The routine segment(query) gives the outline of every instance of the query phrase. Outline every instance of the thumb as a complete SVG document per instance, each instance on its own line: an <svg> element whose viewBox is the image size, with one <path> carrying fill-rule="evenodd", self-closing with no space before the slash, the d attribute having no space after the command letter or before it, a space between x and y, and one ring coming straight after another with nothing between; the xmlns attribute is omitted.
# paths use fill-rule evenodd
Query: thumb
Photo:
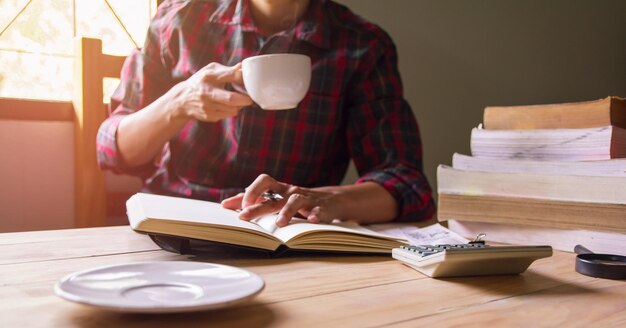
<svg viewBox="0 0 626 328"><path fill-rule="evenodd" d="M241 205L244 193L239 193L239 194L223 200L221 203L222 207L233 210L236 210L241 209Z"/></svg>

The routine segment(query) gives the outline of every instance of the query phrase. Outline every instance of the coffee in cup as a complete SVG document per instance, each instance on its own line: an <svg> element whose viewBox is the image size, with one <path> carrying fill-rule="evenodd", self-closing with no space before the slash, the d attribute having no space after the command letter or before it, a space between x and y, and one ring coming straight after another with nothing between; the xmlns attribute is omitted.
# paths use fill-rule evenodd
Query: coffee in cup
<svg viewBox="0 0 626 328"><path fill-rule="evenodd" d="M298 54L270 54L251 57L244 59L242 63L242 72L244 84L247 94L262 108L268 110L282 110L295 108L305 96L309 88L311 76L311 61L309 56Z"/></svg>

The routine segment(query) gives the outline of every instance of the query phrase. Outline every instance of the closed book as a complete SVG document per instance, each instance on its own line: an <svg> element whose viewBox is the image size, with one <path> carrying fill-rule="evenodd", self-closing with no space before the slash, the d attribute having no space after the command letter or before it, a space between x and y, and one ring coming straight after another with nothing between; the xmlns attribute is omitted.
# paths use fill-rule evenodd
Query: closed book
<svg viewBox="0 0 626 328"><path fill-rule="evenodd" d="M239 212L226 209L215 202L141 193L132 196L126 203L128 216L131 228L137 232L148 234L163 248L175 247L170 243L163 245L160 241L189 239L195 241L204 241L267 251L275 255L279 255L288 250L372 253L383 253L390 254L392 249L406 243L404 239L392 237L375 232L352 222L335 222L328 224L313 224L301 219L294 218L290 224L284 227L278 227L275 223L278 215L270 215L248 222L238 218Z"/></svg>
<svg viewBox="0 0 626 328"><path fill-rule="evenodd" d="M444 221L454 219L466 221L500 223L534 226L539 227L581 229L626 233L626 204L613 204L565 201L545 199L482 195L447 194L439 192L438 197L438 221Z"/></svg>
<svg viewBox="0 0 626 328"><path fill-rule="evenodd" d="M518 106L490 106L485 108L483 122L485 129L496 130L519 130L542 129L569 129L603 127L611 125L626 128L626 100L619 97L607 97L607 98L591 101L549 104Z"/></svg>
<svg viewBox="0 0 626 328"><path fill-rule="evenodd" d="M572 162L554 161L542 161L519 159L496 159L463 155L455 152L452 159L452 167L459 170L470 171L497 172L508 173L519 173L569 175L594 176L621 177L626 177L626 159L599 160L597 161L576 161Z"/></svg>
<svg viewBox="0 0 626 328"><path fill-rule="evenodd" d="M519 159L565 161L605 160L626 157L626 130L613 126L605 126L596 128L576 129L550 129L528 130L489 130L479 127L472 130L470 143L472 156L499 159Z"/></svg>
<svg viewBox="0 0 626 328"><path fill-rule="evenodd" d="M508 173L458 170L441 164L437 170L438 184L438 220L457 219L471 221L523 224L552 227L587 228L597 230L620 231L626 232L626 177L617 177L524 173Z"/></svg>
<svg viewBox="0 0 626 328"><path fill-rule="evenodd" d="M480 222L473 221L455 220L452 219L447 221L449 229L466 238L472 238L481 233L487 234L485 238L487 242L496 242L523 245L532 245L545 244L562 251L573 252L575 246L580 244L596 253L616 254L626 256L626 233L601 231L582 229L573 229L553 228L529 225L521 225L506 223Z"/></svg>
<svg viewBox="0 0 626 328"><path fill-rule="evenodd" d="M460 170L444 165L440 165L437 170L438 194L449 194L482 196L486 195L495 196L530 198L549 200L579 202L613 204L626 204L626 178L620 177L590 176L554 174L489 172Z"/></svg>

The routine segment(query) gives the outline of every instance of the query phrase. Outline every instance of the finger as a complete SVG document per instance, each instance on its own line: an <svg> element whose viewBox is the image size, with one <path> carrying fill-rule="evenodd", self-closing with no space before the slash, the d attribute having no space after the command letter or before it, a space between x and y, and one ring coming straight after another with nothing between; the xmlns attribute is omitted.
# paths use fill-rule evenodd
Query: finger
<svg viewBox="0 0 626 328"><path fill-rule="evenodd" d="M258 199L260 199L263 193L269 190L273 190L277 192L281 193L284 188L280 183L268 175L266 174L260 174L255 180L246 190L242 203L244 209L247 207L256 203Z"/></svg>
<svg viewBox="0 0 626 328"><path fill-rule="evenodd" d="M242 107L252 105L253 103L252 99L248 95L236 92L229 91L224 89L214 87L210 87L205 91L204 95L215 102L218 102L229 106L233 106Z"/></svg>
<svg viewBox="0 0 626 328"><path fill-rule="evenodd" d="M244 193L240 193L236 195L225 199L221 202L222 207L233 210L236 210L241 209L241 206Z"/></svg>
<svg viewBox="0 0 626 328"><path fill-rule="evenodd" d="M194 75L201 81L212 83L212 84L217 83L218 78L222 75L227 74L232 68L228 66L215 62L211 62L197 71Z"/></svg>
<svg viewBox="0 0 626 328"><path fill-rule="evenodd" d="M205 122L216 122L226 118L235 116L239 113L239 109L232 110L228 109L226 111L218 110L214 108L209 105L202 104L199 106L194 106L189 108L189 115L198 120Z"/></svg>
<svg viewBox="0 0 626 328"><path fill-rule="evenodd" d="M273 201L267 201L245 207L239 215L240 219L248 221L253 219L274 213L278 212L282 207L285 202L284 200L279 202Z"/></svg>
<svg viewBox="0 0 626 328"><path fill-rule="evenodd" d="M243 82L241 63L239 63L230 67L224 66L224 68L219 72L215 78L215 82L223 84L228 83L237 83L242 84Z"/></svg>
<svg viewBox="0 0 626 328"><path fill-rule="evenodd" d="M214 122L229 118L234 117L239 113L237 112L229 112L217 111L213 114L215 114L215 118Z"/></svg>
<svg viewBox="0 0 626 328"><path fill-rule="evenodd" d="M317 223L321 222L320 215L320 208L318 205L311 210L307 216L307 221L313 223Z"/></svg>
<svg viewBox="0 0 626 328"><path fill-rule="evenodd" d="M307 221L313 223L331 223L335 218L332 216L328 215L328 211L324 211L322 206L316 206L308 213L307 217Z"/></svg>
<svg viewBox="0 0 626 328"><path fill-rule="evenodd" d="M232 115L234 115L238 114L242 107L238 106L232 106L218 102L213 101L213 100L208 97L204 97L203 102L204 110L208 112L211 111L224 113Z"/></svg>
<svg viewBox="0 0 626 328"><path fill-rule="evenodd" d="M299 210L308 208L312 207L311 198L301 194L296 194L291 195L286 203L281 210L276 221L277 226L282 227L287 225L296 214Z"/></svg>

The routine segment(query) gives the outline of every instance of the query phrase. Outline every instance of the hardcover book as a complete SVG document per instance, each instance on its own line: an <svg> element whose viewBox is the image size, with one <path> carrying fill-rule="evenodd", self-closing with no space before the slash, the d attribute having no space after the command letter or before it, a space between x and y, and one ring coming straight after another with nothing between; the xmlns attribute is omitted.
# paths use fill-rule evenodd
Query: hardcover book
<svg viewBox="0 0 626 328"><path fill-rule="evenodd" d="M141 193L132 196L126 203L130 227L137 232L149 234L154 237L172 237L221 243L269 251L278 255L287 250L326 251L373 253L391 253L391 249L406 244L406 240L388 236L372 231L353 222L336 221L331 224L314 224L302 219L294 218L290 224L284 227L275 226L276 215L270 215L248 222L238 218L239 212L223 208L220 204L207 201Z"/></svg>
<svg viewBox="0 0 626 328"><path fill-rule="evenodd" d="M626 99L618 97L607 97L607 98L591 101L549 104L513 106L489 106L484 109L483 121L485 129L496 130L519 130L542 129L567 129L590 128L612 125L626 129Z"/></svg>
<svg viewBox="0 0 626 328"><path fill-rule="evenodd" d="M527 198L478 195L459 195L439 193L439 206L438 217L439 221L456 220L470 222L484 222L554 228L583 229L589 230L613 232L626 234L626 205L582 202L574 202Z"/></svg>

